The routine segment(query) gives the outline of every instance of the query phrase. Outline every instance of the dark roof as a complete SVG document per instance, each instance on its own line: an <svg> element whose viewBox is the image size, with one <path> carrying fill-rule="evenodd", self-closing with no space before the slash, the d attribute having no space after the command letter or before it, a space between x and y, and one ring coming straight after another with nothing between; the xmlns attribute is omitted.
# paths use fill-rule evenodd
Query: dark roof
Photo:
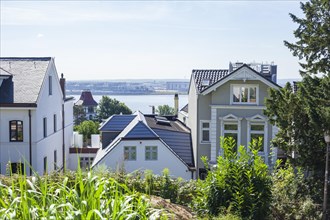
<svg viewBox="0 0 330 220"><path fill-rule="evenodd" d="M176 153L188 166L193 167L194 167L193 154L190 131L189 133L183 132L177 132L164 129L153 129L156 134Z"/></svg>
<svg viewBox="0 0 330 220"><path fill-rule="evenodd" d="M98 104L94 99L92 95L91 91L83 91L81 94L80 98L75 104L75 105L90 106L97 106Z"/></svg>
<svg viewBox="0 0 330 220"><path fill-rule="evenodd" d="M46 73L50 62L52 58L50 57L25 57L27 58L19 57L0 57L1 75L9 72L12 76L12 80L4 80L1 86L2 87L10 88L12 91L8 93L12 94L12 103L36 103L38 98L39 93ZM12 85L6 85L10 83Z"/></svg>
<svg viewBox="0 0 330 220"><path fill-rule="evenodd" d="M108 119L100 128L100 131L120 131L124 130L124 128L137 116L133 115L114 115Z"/></svg>
<svg viewBox="0 0 330 220"><path fill-rule="evenodd" d="M194 167L193 151L192 146L190 129L188 128L173 116L166 116L164 120L168 120L168 123L157 123L156 115L144 115L138 112L133 115L116 115L109 118L107 122L99 129L102 131L114 131L114 126L117 129L121 128L121 130L115 130L121 132L109 145L98 153L97 157L94 161L94 165L98 163L112 148L116 146L116 145L120 139L133 139L137 140L142 139L159 139L167 145L186 165L190 167Z"/></svg>
<svg viewBox="0 0 330 220"><path fill-rule="evenodd" d="M187 104L179 111L182 111L188 113L188 104Z"/></svg>
<svg viewBox="0 0 330 220"><path fill-rule="evenodd" d="M229 74L229 71L225 69L217 69L219 70L214 69L210 69L208 70L192 70L192 74L194 78L197 90L200 92L216 83ZM207 86L203 85L203 80L209 80L209 82Z"/></svg>
<svg viewBox="0 0 330 220"><path fill-rule="evenodd" d="M168 119L169 123L168 125L165 124L157 123L156 116L154 115L144 115L144 116L149 127L153 129L161 129L165 130L183 132L190 133L190 130L186 127L180 122L171 116L165 117Z"/></svg>
<svg viewBox="0 0 330 220"><path fill-rule="evenodd" d="M211 87L217 83L223 80L241 69L245 67L249 68L249 69L275 86L280 88L280 86L279 85L255 70L248 65L247 64L243 64L243 65L231 72L228 71L230 70L223 70L225 69L219 70L194 70L192 71L192 75L194 78L197 90L200 93ZM203 85L203 80L209 80L209 81L208 85Z"/></svg>
<svg viewBox="0 0 330 220"><path fill-rule="evenodd" d="M124 138L135 139L155 138L158 138L151 129L146 126L142 121L139 121L125 136Z"/></svg>

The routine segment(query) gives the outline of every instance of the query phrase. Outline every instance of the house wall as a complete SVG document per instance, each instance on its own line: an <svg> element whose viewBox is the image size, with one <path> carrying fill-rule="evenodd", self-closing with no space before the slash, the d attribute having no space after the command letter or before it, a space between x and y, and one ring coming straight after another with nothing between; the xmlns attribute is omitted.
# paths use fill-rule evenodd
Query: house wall
<svg viewBox="0 0 330 220"><path fill-rule="evenodd" d="M187 125L191 130L191 134L193 150L194 160L196 165L197 165L198 151L197 137L198 133L197 131L198 127L198 111L195 110L199 107L197 107L198 99L197 91L195 85L194 79L192 78L190 82L189 92L188 99L188 112L189 116L187 121Z"/></svg>
<svg viewBox="0 0 330 220"><path fill-rule="evenodd" d="M6 174L6 166L9 161L13 163L19 162L23 163L26 162L25 168L27 173L27 169L29 161L29 109L25 108L24 109L10 108L12 109L6 108L0 108L0 174ZM19 120L23 121L23 142L9 142L10 137L9 122L12 120Z"/></svg>
<svg viewBox="0 0 330 220"><path fill-rule="evenodd" d="M78 165L81 161L81 160L89 158L90 165L90 167L96 155L96 153L77 153L71 154L73 153L69 154L68 155L68 159L69 159L67 163L67 168L74 171L77 170L78 166ZM82 158L84 159L81 159Z"/></svg>
<svg viewBox="0 0 330 220"><path fill-rule="evenodd" d="M129 140L122 140L119 144L114 147L97 165L94 169L102 164L113 170L122 169L123 167L127 173L132 172L138 170L152 170L154 174L161 175L164 168L168 168L170 171L170 175L174 177L181 177L184 179L191 179L191 173L188 169L186 165L171 152L161 141L157 140L145 140L141 141ZM158 146L158 159L151 161L145 161L145 146ZM136 146L136 160L130 161L124 160L124 146Z"/></svg>
<svg viewBox="0 0 330 220"><path fill-rule="evenodd" d="M221 124L220 118L232 114L242 119L241 122L241 134L240 132L241 145L247 145L248 137L248 124L246 118L252 117L258 114L264 117L263 112L265 98L268 96L268 90L269 86L258 80L246 80L245 82L242 80L230 80L217 88L208 94L204 95L202 94L198 95L197 104L198 107L189 109L189 116L197 110L197 120L196 118L197 126L192 131L192 136L197 140L194 144L195 147L197 142L197 163L197 170L204 167L204 165L200 159L203 156L207 156L210 160L211 156L211 143L201 143L200 128L201 120L208 120L212 121L212 107L214 110L215 127L210 124L210 137L212 132L213 132L215 139L216 155L220 155L220 146ZM231 93L231 84L253 84L258 85L258 105L244 105L230 104L232 98ZM267 135L267 139L268 153L270 153L270 143L272 135L272 127L267 120ZM189 92L189 105L192 98Z"/></svg>

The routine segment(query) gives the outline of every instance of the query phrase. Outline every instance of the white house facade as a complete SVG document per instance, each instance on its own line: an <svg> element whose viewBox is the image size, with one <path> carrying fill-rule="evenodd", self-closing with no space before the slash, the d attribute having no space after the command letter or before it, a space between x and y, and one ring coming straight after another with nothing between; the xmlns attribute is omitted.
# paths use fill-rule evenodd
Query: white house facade
<svg viewBox="0 0 330 220"><path fill-rule="evenodd" d="M276 83L276 66L267 64L268 68L262 66L258 71L253 66L245 64L240 64L235 67L230 66L229 70L225 69L213 70L193 70L189 88L188 107L181 110L181 114L186 115L187 120L186 124L190 127L194 152L194 158L198 172L199 177L203 178L206 171L203 163L200 158L207 155L211 164L216 162L216 158L223 153L220 147L220 137L231 137L236 141L237 146L242 145L246 146L254 139L262 138L261 148L259 153L267 164L271 165L274 160L270 143L275 131L263 113L265 107L264 100L268 95L268 88L280 88Z"/></svg>
<svg viewBox="0 0 330 220"><path fill-rule="evenodd" d="M63 77L59 80L54 61L54 58L46 57L39 58L0 58L0 68L2 81L0 85L0 166L0 174L8 174L11 167L11 172L24 172L28 175L35 173L41 174L57 170L63 169L65 163L65 159L72 142L73 126L73 99L65 97L65 80Z"/></svg>
<svg viewBox="0 0 330 220"><path fill-rule="evenodd" d="M103 143L110 143L98 151L92 166L94 168L102 164L113 170L123 169L127 172L132 172L138 170L151 170L156 174L160 175L165 168L169 168L170 174L174 177L181 177L185 179L190 179L194 178L195 172L191 142L190 130L180 122L174 118L168 118L151 115L144 115L137 111L131 118L126 115L116 115L109 118L100 128L102 139L111 137L111 141L102 140Z"/></svg>

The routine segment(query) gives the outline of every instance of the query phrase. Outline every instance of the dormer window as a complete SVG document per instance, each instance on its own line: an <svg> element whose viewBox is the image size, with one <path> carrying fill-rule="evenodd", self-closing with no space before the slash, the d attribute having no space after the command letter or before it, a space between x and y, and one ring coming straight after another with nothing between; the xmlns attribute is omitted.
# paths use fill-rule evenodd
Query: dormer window
<svg viewBox="0 0 330 220"><path fill-rule="evenodd" d="M256 85L232 85L232 98L231 103L236 104L258 104L258 99L257 101L258 93L258 86Z"/></svg>
<svg viewBox="0 0 330 220"><path fill-rule="evenodd" d="M210 80L208 79L203 79L202 82L202 86L209 86L210 82Z"/></svg>

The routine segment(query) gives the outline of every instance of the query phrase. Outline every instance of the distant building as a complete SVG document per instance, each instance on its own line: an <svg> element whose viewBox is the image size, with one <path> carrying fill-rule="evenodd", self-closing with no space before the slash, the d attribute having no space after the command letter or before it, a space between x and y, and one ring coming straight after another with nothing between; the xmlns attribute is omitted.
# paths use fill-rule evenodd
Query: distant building
<svg viewBox="0 0 330 220"><path fill-rule="evenodd" d="M75 105L80 106L82 106L84 110L86 115L86 119L91 120L93 120L96 116L96 109L98 105L98 104L94 99L90 90L86 90L82 92L80 98L75 104Z"/></svg>
<svg viewBox="0 0 330 220"><path fill-rule="evenodd" d="M177 81L173 82L169 81L170 82L166 82L166 90L173 90L183 92L187 92L189 87L189 82Z"/></svg>
<svg viewBox="0 0 330 220"><path fill-rule="evenodd" d="M115 170L118 168L123 168L128 172L132 172L136 170L151 170L156 174L161 175L164 168L168 168L172 176L187 179L195 178L195 168L192 149L190 130L182 123L174 117L163 117L152 115L143 115L140 111L132 115L113 115L101 126L100 130L102 138L102 143L103 147L99 149L93 162L92 169L100 165L104 165Z"/></svg>
<svg viewBox="0 0 330 220"><path fill-rule="evenodd" d="M6 58L2 57L0 60L0 165L0 174L6 174L11 166L12 173L23 172L30 176L34 172L41 174L57 170L63 169L72 140L73 130L73 98L67 98L65 94L65 78L59 79L55 67L54 58L49 57L33 58Z"/></svg>

